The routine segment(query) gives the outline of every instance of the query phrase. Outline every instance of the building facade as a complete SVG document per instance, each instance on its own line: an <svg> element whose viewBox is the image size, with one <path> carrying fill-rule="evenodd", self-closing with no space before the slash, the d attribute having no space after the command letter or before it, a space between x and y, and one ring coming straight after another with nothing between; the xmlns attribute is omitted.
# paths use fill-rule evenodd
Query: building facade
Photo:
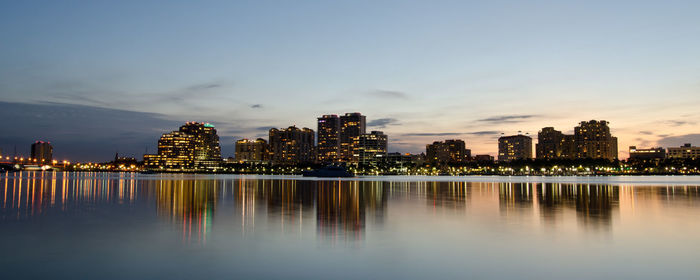
<svg viewBox="0 0 700 280"><path fill-rule="evenodd" d="M340 152L340 142L339 138L340 128L340 118L336 115L323 115L317 119L317 157L319 162L324 163L329 163L338 161Z"/></svg>
<svg viewBox="0 0 700 280"><path fill-rule="evenodd" d="M450 140L445 140L444 142L436 141L431 144L426 145L426 153L427 161L432 164L462 164L468 162L471 156L471 150L467 149L464 140L452 139Z"/></svg>
<svg viewBox="0 0 700 280"><path fill-rule="evenodd" d="M188 122L177 131L163 134L158 142L158 153L144 155L144 165L148 168L152 169L179 170L192 170L215 169L219 167L222 162L218 135L213 125L206 123Z"/></svg>
<svg viewBox="0 0 700 280"><path fill-rule="evenodd" d="M295 126L291 126L285 129L280 129L272 128L269 132L269 142L272 162L276 164L289 165L313 163L315 158L314 153L315 132L311 129L307 128L300 129Z"/></svg>
<svg viewBox="0 0 700 280"><path fill-rule="evenodd" d="M667 155L668 158L679 159L700 159L700 147L692 146L689 142L680 147L669 147Z"/></svg>
<svg viewBox="0 0 700 280"><path fill-rule="evenodd" d="M236 141L235 150L235 160L239 162L266 162L270 160L270 150L269 145L265 139L259 138L255 140L241 139Z"/></svg>
<svg viewBox="0 0 700 280"><path fill-rule="evenodd" d="M382 131L373 131L368 134L362 134L354 138L353 145L353 162L363 165L376 165L384 160L384 157L386 157L387 151L388 137Z"/></svg>
<svg viewBox="0 0 700 280"><path fill-rule="evenodd" d="M599 121L592 120L580 122L579 126L575 127L573 135L564 134L560 131L556 130L552 127L546 127L538 132L538 142L536 146L536 157L539 159L584 159L586 158L597 159L601 158L611 160L617 159L618 148L617 145L617 138L612 136L610 132L609 123L603 120Z"/></svg>
<svg viewBox="0 0 700 280"><path fill-rule="evenodd" d="M566 157L563 151L564 149L564 134L560 131L556 130L552 127L546 127L538 132L538 142L536 145L536 158L541 159L557 159Z"/></svg>
<svg viewBox="0 0 700 280"><path fill-rule="evenodd" d="M525 159L532 159L532 138L528 136L524 135L515 135L513 136L503 136L498 139L499 143L499 147L498 160L505 162L516 160Z"/></svg>
<svg viewBox="0 0 700 280"><path fill-rule="evenodd" d="M41 141L37 141L31 145L31 157L37 164L42 165L48 165L52 164L52 160L53 148L50 142Z"/></svg>
<svg viewBox="0 0 700 280"><path fill-rule="evenodd" d="M612 136L607 121L603 120L600 121L592 120L590 121L582 121L574 130L574 138L576 150L576 158L606 159L611 160L616 160L618 156L617 138Z"/></svg>
<svg viewBox="0 0 700 280"><path fill-rule="evenodd" d="M661 160L665 159L666 155L666 149L659 147L655 148L641 149L634 146L629 146L629 161L640 161L657 160Z"/></svg>
<svg viewBox="0 0 700 280"><path fill-rule="evenodd" d="M353 161L354 154L353 145L355 138L366 133L366 117L360 113L356 112L354 113L347 113L344 115L339 117L340 124L339 137L340 152L339 161L349 162Z"/></svg>

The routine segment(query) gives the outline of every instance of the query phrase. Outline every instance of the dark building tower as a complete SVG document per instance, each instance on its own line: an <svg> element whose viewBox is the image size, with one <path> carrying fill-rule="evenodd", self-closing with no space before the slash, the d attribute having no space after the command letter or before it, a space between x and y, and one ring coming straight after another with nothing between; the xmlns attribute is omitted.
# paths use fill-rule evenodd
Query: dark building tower
<svg viewBox="0 0 700 280"><path fill-rule="evenodd" d="M556 130L552 127L546 127L538 132L538 142L536 145L536 159L558 159L563 157L563 153L564 135L561 131Z"/></svg>
<svg viewBox="0 0 700 280"><path fill-rule="evenodd" d="M588 158L597 159L601 158L610 160L614 160L618 158L617 138L612 136L607 121L603 120L599 121L592 120L587 122L585 121L581 122L579 126L575 127L574 139L577 153L576 158Z"/></svg>
<svg viewBox="0 0 700 280"><path fill-rule="evenodd" d="M217 168L221 162L221 156L219 143L219 139L213 125L206 123L188 122L177 131L163 134L158 142L158 154L150 154L144 155L144 164L149 168L174 169L184 170L205 169L210 169Z"/></svg>
<svg viewBox="0 0 700 280"><path fill-rule="evenodd" d="M174 131L162 135L158 142L158 154L154 155L144 155L144 163L147 167L152 168L177 169L184 169L188 170L194 168L194 152L195 148L194 143L194 136L180 131Z"/></svg>
<svg viewBox="0 0 700 280"><path fill-rule="evenodd" d="M179 128L181 132L194 136L194 164L196 168L215 168L219 166L221 162L221 153L218 134L213 124L205 123L189 122Z"/></svg>
<svg viewBox="0 0 700 280"><path fill-rule="evenodd" d="M521 159L532 159L532 140L529 136L521 135L515 135L513 136L504 136L499 138L499 147L498 160L506 162Z"/></svg>
<svg viewBox="0 0 700 280"><path fill-rule="evenodd" d="M270 150L267 141L261 138L254 141L246 139L243 139L236 141L235 150L235 158L237 161L250 162L261 162L268 161L270 157Z"/></svg>
<svg viewBox="0 0 700 280"><path fill-rule="evenodd" d="M433 164L460 164L465 163L471 158L471 150L467 149L464 140L453 139L451 140L446 140L443 142L438 141L431 143L433 144L426 145L426 149L427 161Z"/></svg>
<svg viewBox="0 0 700 280"><path fill-rule="evenodd" d="M318 161L322 163L338 162L339 157L340 143L339 139L340 125L340 118L336 115L324 115L317 119L318 123L317 132L318 136L317 149L317 153Z"/></svg>
<svg viewBox="0 0 700 280"><path fill-rule="evenodd" d="M278 129L274 128L270 129L269 134L270 147L272 155L272 162L278 164L288 164L290 165L304 163L310 163L314 161L314 131L308 128L300 129L294 126L291 126L286 129Z"/></svg>
<svg viewBox="0 0 700 280"><path fill-rule="evenodd" d="M366 117L360 113L347 113L340 117L340 131L339 135L340 145L340 161L348 162L352 161L354 152L352 149L354 139L359 136L366 133Z"/></svg>
<svg viewBox="0 0 700 280"><path fill-rule="evenodd" d="M388 137L380 131L373 131L369 134L363 134L358 137L356 137L353 143L354 157L353 163L354 162L365 165L375 165L384 160L387 154Z"/></svg>
<svg viewBox="0 0 700 280"><path fill-rule="evenodd" d="M53 149L50 143L51 142L37 141L31 145L31 158L36 161L36 164L45 165L52 164L52 157Z"/></svg>

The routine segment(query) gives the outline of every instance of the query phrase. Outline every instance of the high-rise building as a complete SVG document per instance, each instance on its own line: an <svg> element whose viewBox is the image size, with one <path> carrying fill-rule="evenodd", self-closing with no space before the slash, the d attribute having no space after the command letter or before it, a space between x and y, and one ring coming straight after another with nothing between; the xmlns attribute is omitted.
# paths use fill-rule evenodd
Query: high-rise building
<svg viewBox="0 0 700 280"><path fill-rule="evenodd" d="M503 136L498 139L499 143L499 147L498 160L506 162L515 160L524 159L532 159L532 141L531 137L523 135L515 135L513 136Z"/></svg>
<svg viewBox="0 0 700 280"><path fill-rule="evenodd" d="M221 153L218 135L214 125L207 123L189 122L180 127L180 132L186 133L194 136L194 164L196 168L204 168L209 169L218 167L221 163Z"/></svg>
<svg viewBox="0 0 700 280"><path fill-rule="evenodd" d="M689 142L680 147L669 147L667 157L675 159L696 159L700 158L700 147L692 146Z"/></svg>
<svg viewBox="0 0 700 280"><path fill-rule="evenodd" d="M561 131L556 130L552 127L546 127L538 132L538 142L536 145L536 158L541 159L555 159L562 158L563 151L564 135Z"/></svg>
<svg viewBox="0 0 700 280"><path fill-rule="evenodd" d="M368 134L362 134L354 138L353 145L353 162L364 165L375 165L384 159L387 153L387 149L388 137L380 131L373 131Z"/></svg>
<svg viewBox="0 0 700 280"><path fill-rule="evenodd" d="M35 160L36 164L45 165L52 164L52 159L53 148L49 142L37 141L31 145L31 156L32 160Z"/></svg>
<svg viewBox="0 0 700 280"><path fill-rule="evenodd" d="M317 130L317 156L319 162L324 163L336 162L339 158L340 142L339 136L340 130L340 118L336 115L323 115L316 120L318 125Z"/></svg>
<svg viewBox="0 0 700 280"><path fill-rule="evenodd" d="M194 159L195 143L194 136L180 131L174 131L172 132L163 134L158 142L158 153L151 155L144 155L144 165L149 168L159 168L172 170L174 169L189 170L195 168Z"/></svg>
<svg viewBox="0 0 700 280"><path fill-rule="evenodd" d="M363 134L366 134L366 117L360 113L356 112L354 113L347 113L339 118L340 124L339 138L340 142L340 161L351 162L353 158L354 151L352 150L353 146L353 140Z"/></svg>
<svg viewBox="0 0 700 280"><path fill-rule="evenodd" d="M652 148L644 149L638 148L635 146L629 146L629 161L638 161L659 160L663 160L666 156L666 150L660 147L656 148Z"/></svg>
<svg viewBox="0 0 700 280"><path fill-rule="evenodd" d="M144 155L144 165L150 168L172 169L183 170L208 169L215 169L221 164L221 156L219 142L219 138L213 125L206 123L188 122L177 131L163 134L158 142L158 154Z"/></svg>
<svg viewBox="0 0 700 280"><path fill-rule="evenodd" d="M255 139L257 140L241 139L236 141L235 150L235 157L236 161L243 162L264 162L269 160L270 156L270 150L267 141L261 138Z"/></svg>
<svg viewBox="0 0 700 280"><path fill-rule="evenodd" d="M269 132L269 142L272 155L271 160L277 164L291 164L310 163L314 161L314 141L315 135L314 131L308 128L304 128L300 129L295 126L291 126L285 129L280 129L272 128Z"/></svg>
<svg viewBox="0 0 700 280"><path fill-rule="evenodd" d="M467 149L464 140L453 139L451 140L445 140L444 142L436 141L431 144L426 145L426 153L427 161L433 164L459 164L467 162L471 156L471 150Z"/></svg>
<svg viewBox="0 0 700 280"><path fill-rule="evenodd" d="M582 121L579 126L575 127L574 139L576 148L576 158L585 158L614 160L618 158L617 138L612 136L607 121L603 120L600 121L592 120L590 122Z"/></svg>

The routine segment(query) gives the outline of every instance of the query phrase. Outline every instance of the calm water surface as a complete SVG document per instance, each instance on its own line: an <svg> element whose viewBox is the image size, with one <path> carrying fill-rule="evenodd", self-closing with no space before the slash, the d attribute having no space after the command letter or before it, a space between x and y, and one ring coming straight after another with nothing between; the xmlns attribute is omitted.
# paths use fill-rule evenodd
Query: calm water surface
<svg viewBox="0 0 700 280"><path fill-rule="evenodd" d="M229 279L463 279L467 278L486 279L699 279L700 273L700 177L368 177L346 180L315 180L292 176L165 175L23 172L0 174L0 274L2 279L151 279L155 278L186 279L224 278Z"/></svg>

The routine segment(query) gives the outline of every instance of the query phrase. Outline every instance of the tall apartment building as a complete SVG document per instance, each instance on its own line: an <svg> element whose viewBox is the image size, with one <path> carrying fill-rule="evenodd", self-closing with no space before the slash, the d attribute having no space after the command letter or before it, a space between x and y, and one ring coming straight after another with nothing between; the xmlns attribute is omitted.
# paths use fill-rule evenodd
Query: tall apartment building
<svg viewBox="0 0 700 280"><path fill-rule="evenodd" d="M700 147L693 146L689 143L687 143L682 146L678 147L670 147L666 150L668 151L667 156L668 158L679 159L696 159L700 158Z"/></svg>
<svg viewBox="0 0 700 280"><path fill-rule="evenodd" d="M617 138L612 136L607 121L603 120L599 121L592 120L590 121L584 121L580 122L579 126L575 127L574 139L576 148L576 158L585 158L614 160L618 158Z"/></svg>
<svg viewBox="0 0 700 280"><path fill-rule="evenodd" d="M387 154L388 137L380 131L373 131L368 134L362 134L359 136L354 138L353 143L353 162L364 165L375 165L384 160Z"/></svg>
<svg viewBox="0 0 700 280"><path fill-rule="evenodd" d="M206 123L188 122L177 131L163 134L158 142L158 153L144 155L144 165L149 168L154 168L178 170L215 169L221 164L221 158L219 140L216 130L213 125Z"/></svg>
<svg viewBox="0 0 700 280"><path fill-rule="evenodd" d="M52 163L52 159L53 148L50 142L41 141L37 141L31 145L31 158L36 161L37 164L46 165Z"/></svg>
<svg viewBox="0 0 700 280"><path fill-rule="evenodd" d="M467 149L464 140L452 139L450 140L445 140L444 142L436 141L431 144L426 145L426 153L427 161L433 164L459 164L467 162L471 156L471 150Z"/></svg>
<svg viewBox="0 0 700 280"><path fill-rule="evenodd" d="M295 126L291 126L285 129L280 129L272 128L269 132L269 142L272 155L271 160L276 164L293 165L291 164L309 163L313 162L315 158L314 153L315 132L311 129L307 128L300 129Z"/></svg>
<svg viewBox="0 0 700 280"><path fill-rule="evenodd" d="M354 153L353 150L353 140L363 134L366 134L366 117L360 113L354 112L356 113L347 113L339 118L340 124L339 139L340 151L339 161L352 162Z"/></svg>
<svg viewBox="0 0 700 280"><path fill-rule="evenodd" d="M584 121L574 129L575 133L571 135L564 134L560 131L556 130L552 127L544 127L538 134L538 142L536 146L536 157L539 159L568 159L591 158L595 159L602 158L610 160L617 160L617 138L612 136L607 121L597 121L593 120L588 122Z"/></svg>
<svg viewBox="0 0 700 280"><path fill-rule="evenodd" d="M324 163L329 163L338 161L340 152L340 141L339 137L340 129L340 118L336 115L323 115L317 119L317 157L319 162Z"/></svg>
<svg viewBox="0 0 700 280"><path fill-rule="evenodd" d="M524 159L532 159L532 138L528 136L524 135L515 135L513 136L503 136L498 139L499 143L499 147L498 160L506 162L515 160Z"/></svg>
<svg viewBox="0 0 700 280"><path fill-rule="evenodd" d="M269 161L270 157L270 150L269 145L266 140L259 138L255 140L243 139L237 140L235 146L235 160L241 162L264 162Z"/></svg>

